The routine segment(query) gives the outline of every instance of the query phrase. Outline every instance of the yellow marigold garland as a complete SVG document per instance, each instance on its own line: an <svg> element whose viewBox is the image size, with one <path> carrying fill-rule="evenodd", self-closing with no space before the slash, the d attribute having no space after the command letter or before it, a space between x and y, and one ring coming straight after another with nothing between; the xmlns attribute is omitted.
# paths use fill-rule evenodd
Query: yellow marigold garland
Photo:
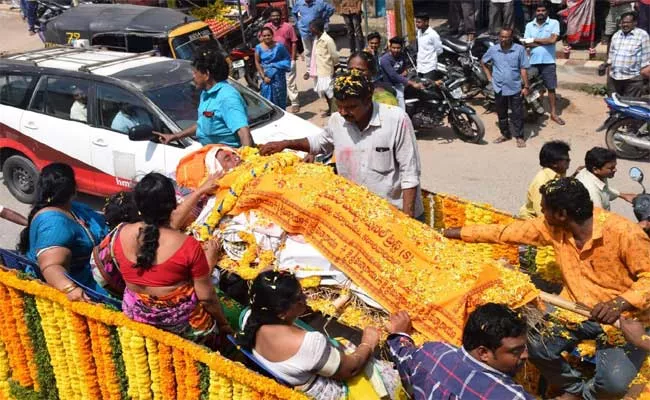
<svg viewBox="0 0 650 400"><path fill-rule="evenodd" d="M185 357L186 380L185 384L186 394L186 398L191 399L199 399L201 395L200 384L200 374L196 364L189 354L184 353Z"/></svg>
<svg viewBox="0 0 650 400"><path fill-rule="evenodd" d="M24 300L21 293L11 288L7 288L7 292L11 303L11 307L16 325L16 332L20 339L29 371L30 376L34 386L34 391L39 391L37 366L36 364L33 346L31 338L29 335L28 329L25 318L24 304Z"/></svg>
<svg viewBox="0 0 650 400"><path fill-rule="evenodd" d="M144 338L136 332L131 332L131 344L130 349L134 354L134 358L136 370L136 374L138 393L138 399L144 400L148 400L152 399L150 374L147 354L145 342Z"/></svg>
<svg viewBox="0 0 650 400"><path fill-rule="evenodd" d="M131 399L138 399L137 375L134 355L130 348L131 344L130 338L131 334L129 329L125 327L117 327L120 342L122 349L122 353L125 366L125 369L129 384L127 393Z"/></svg>
<svg viewBox="0 0 650 400"><path fill-rule="evenodd" d="M536 272L542 279L555 283L563 283L563 277L560 268L556 260L553 246L537 247L537 253L535 258Z"/></svg>
<svg viewBox="0 0 650 400"><path fill-rule="evenodd" d="M162 400L164 399L161 388L160 360L158 354L158 348L157 344L153 339L149 338L145 338L145 342L148 359L148 364L150 373L151 383L151 390L154 400Z"/></svg>
<svg viewBox="0 0 650 400"><path fill-rule="evenodd" d="M187 389L186 385L187 379L184 353L178 348L173 348L172 351L173 359L173 363L176 376L176 384L177 398L182 399L187 399Z"/></svg>
<svg viewBox="0 0 650 400"><path fill-rule="evenodd" d="M74 393L71 386L71 377L69 371L69 364L66 358L63 344L61 331L56 320L55 303L37 295L34 292L38 311L42 319L42 326L47 346L56 380L56 385L61 399L74 399Z"/></svg>
<svg viewBox="0 0 650 400"><path fill-rule="evenodd" d="M158 344L158 353L161 388L163 399L171 399L176 398L176 385L174 371L172 350L169 346L159 343Z"/></svg>
<svg viewBox="0 0 650 400"><path fill-rule="evenodd" d="M210 370L210 383L208 395L208 400L229 400L233 398L232 393L232 388L231 381L223 377L218 375L214 370Z"/></svg>

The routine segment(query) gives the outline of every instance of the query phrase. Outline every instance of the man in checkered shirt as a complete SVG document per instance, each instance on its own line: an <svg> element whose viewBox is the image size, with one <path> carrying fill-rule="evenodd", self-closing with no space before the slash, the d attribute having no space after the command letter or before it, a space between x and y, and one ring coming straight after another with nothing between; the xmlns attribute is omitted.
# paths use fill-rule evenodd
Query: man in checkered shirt
<svg viewBox="0 0 650 400"><path fill-rule="evenodd" d="M622 96L639 97L643 95L644 89L644 84L641 70L650 64L650 37L646 31L636 27L637 21L637 14L633 12L627 12L622 15L620 24L622 28L613 35L611 42L608 61L609 66L608 89L610 93L614 92Z"/></svg>

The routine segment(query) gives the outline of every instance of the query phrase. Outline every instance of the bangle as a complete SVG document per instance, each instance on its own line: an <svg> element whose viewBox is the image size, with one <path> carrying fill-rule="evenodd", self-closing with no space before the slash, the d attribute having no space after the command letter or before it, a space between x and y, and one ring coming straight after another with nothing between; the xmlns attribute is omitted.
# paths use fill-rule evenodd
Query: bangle
<svg viewBox="0 0 650 400"><path fill-rule="evenodd" d="M68 294L74 290L78 288L78 286L74 283L72 283L59 290L65 294Z"/></svg>
<svg viewBox="0 0 650 400"><path fill-rule="evenodd" d="M367 346L370 350L372 353L374 350L374 348L368 344L364 342L361 342L357 347L357 349L360 349L363 345Z"/></svg>

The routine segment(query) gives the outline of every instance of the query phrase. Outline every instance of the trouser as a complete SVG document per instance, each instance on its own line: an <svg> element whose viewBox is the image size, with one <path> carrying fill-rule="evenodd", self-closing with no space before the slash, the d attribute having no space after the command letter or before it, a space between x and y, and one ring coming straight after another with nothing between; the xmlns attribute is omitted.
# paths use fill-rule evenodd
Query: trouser
<svg viewBox="0 0 650 400"><path fill-rule="evenodd" d="M37 23L37 19L36 15L37 11L37 2L35 1L29 1L29 0L26 2L27 6L27 19L30 32L31 31L35 31Z"/></svg>
<svg viewBox="0 0 650 400"><path fill-rule="evenodd" d="M609 94L616 93L620 96L631 97L640 97L644 95L645 91L645 87L643 78L641 76L629 79L623 80L616 80L609 76L608 77L607 86Z"/></svg>
<svg viewBox="0 0 650 400"><path fill-rule="evenodd" d="M312 72L310 70L311 55L313 47L313 39L311 36L307 37L302 35L301 39L303 44L304 50L303 54L305 59L306 65L306 72L308 73Z"/></svg>
<svg viewBox="0 0 650 400"><path fill-rule="evenodd" d="M350 52L353 53L357 51L362 51L364 48L364 39L362 30L361 25L361 14L344 14L343 16L346 27L349 40Z"/></svg>
<svg viewBox="0 0 650 400"><path fill-rule="evenodd" d="M646 31L646 32L650 32L650 5L645 4L641 2L637 2L638 10L638 22L637 27Z"/></svg>
<svg viewBox="0 0 650 400"><path fill-rule="evenodd" d="M633 9L631 4L624 4L622 5L614 6L610 6L605 22L605 35L611 36L619 29L618 26L622 14L629 11L632 11Z"/></svg>
<svg viewBox="0 0 650 400"><path fill-rule="evenodd" d="M432 81L435 81L443 76L444 75L435 69L425 73L418 73L418 77L428 79Z"/></svg>
<svg viewBox="0 0 650 400"><path fill-rule="evenodd" d="M506 3L496 3L492 2L490 3L489 20L489 30L491 34L498 34L502 27L507 27L512 28L513 24L514 10L513 1L510 1Z"/></svg>
<svg viewBox="0 0 650 400"><path fill-rule="evenodd" d="M299 102L298 99L299 93L296 82L296 61L292 60L291 64L291 68L289 72L288 72L286 76L287 84L287 91L289 102L292 106L299 106Z"/></svg>
<svg viewBox="0 0 650 400"><path fill-rule="evenodd" d="M511 138L513 136L516 138L524 138L523 124L524 116L523 98L521 93L507 96L502 95L499 93L495 93L495 105L498 118L498 122L501 135L507 138ZM510 126L510 122L512 125L514 135L511 133ZM510 117L508 111L512 111Z"/></svg>
<svg viewBox="0 0 650 400"><path fill-rule="evenodd" d="M405 106L404 91L405 89L403 85L399 84L393 86L395 87L396 95L399 107L405 110Z"/></svg>
<svg viewBox="0 0 650 400"><path fill-rule="evenodd" d="M462 16L464 27L464 32L467 34L475 34L475 5L473 0L468 1L466 0L453 0L449 2L449 22L450 30L454 33L459 32L461 17Z"/></svg>
<svg viewBox="0 0 650 400"><path fill-rule="evenodd" d="M621 399L628 390L628 386L637 374L648 353L627 343L624 347L615 347L608 344L602 328L598 323L591 321L586 321L569 330L560 323L554 323L550 334L545 333L541 336L537 333L532 333L528 345L529 359L540 371L549 384L560 388L565 392L575 394L587 400L604 399L602 398ZM563 351L571 352L581 340L596 339L596 368L594 377L587 380L578 370L573 368L562 356Z"/></svg>

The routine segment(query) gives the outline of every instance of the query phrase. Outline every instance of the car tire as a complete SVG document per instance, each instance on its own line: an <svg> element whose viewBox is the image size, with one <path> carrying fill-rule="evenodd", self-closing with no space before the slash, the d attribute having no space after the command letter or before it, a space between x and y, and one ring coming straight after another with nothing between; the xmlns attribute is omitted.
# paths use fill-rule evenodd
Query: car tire
<svg viewBox="0 0 650 400"><path fill-rule="evenodd" d="M39 171L31 160L21 155L13 155L4 162L2 169L4 181L12 195L18 200L23 203L31 203L34 201Z"/></svg>

